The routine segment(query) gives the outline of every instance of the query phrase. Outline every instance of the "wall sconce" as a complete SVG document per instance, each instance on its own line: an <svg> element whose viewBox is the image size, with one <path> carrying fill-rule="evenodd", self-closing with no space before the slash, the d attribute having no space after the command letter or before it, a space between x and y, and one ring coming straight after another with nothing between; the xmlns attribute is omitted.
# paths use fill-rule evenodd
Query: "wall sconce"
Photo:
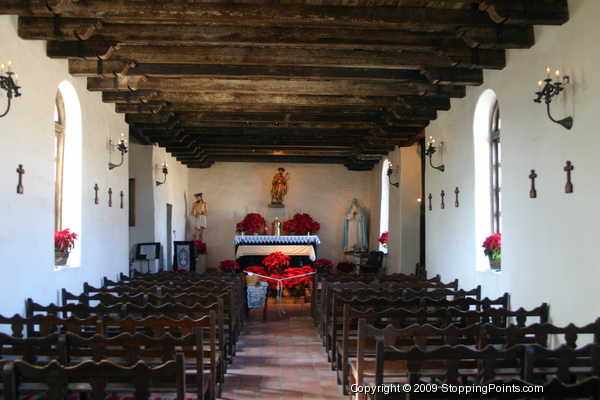
<svg viewBox="0 0 600 400"><path fill-rule="evenodd" d="M8 103L6 111L0 115L0 117L4 117L8 113L10 109L11 102L12 96L17 97L21 96L18 90L21 87L17 86L18 80L18 74L11 71L12 62L9 59L8 64L8 69L5 77L4 72L5 64L3 63L0 64L0 88L7 92Z"/></svg>
<svg viewBox="0 0 600 400"><path fill-rule="evenodd" d="M390 185L394 186L398 188L399 186L399 182L393 183L391 181L391 175L392 175L394 170L393 168L393 164L390 162L388 162L387 176L388 176L389 181Z"/></svg>
<svg viewBox="0 0 600 400"><path fill-rule="evenodd" d="M158 186L165 183L166 182L166 178L168 173L168 164L167 164L163 162L162 165L162 172L164 175L164 179L162 182L156 181L156 186Z"/></svg>
<svg viewBox="0 0 600 400"><path fill-rule="evenodd" d="M541 103L543 98L547 107L547 113L550 120L560 125L569 130L570 130L573 124L573 119L569 116L561 120L555 120L550 113L550 105L552 98L564 90L564 86L569 83L569 76L563 76L562 82L559 80L560 70L555 70L556 80L554 83L550 77L550 67L546 68L547 77L544 81L538 81L538 91L535 93L538 97L532 101L537 103ZM543 82L545 82L545 84L542 89Z"/></svg>
<svg viewBox="0 0 600 400"><path fill-rule="evenodd" d="M438 170L444 173L445 167L443 164L439 166L433 166L432 161L432 155L436 152L435 141L432 136L430 136L430 140L427 144L427 148L425 152L425 155L429 157L431 167ZM442 141L439 147L443 147L443 143Z"/></svg>
<svg viewBox="0 0 600 400"><path fill-rule="evenodd" d="M121 162L118 164L114 164L110 162L109 163L109 170L111 170L122 165L124 160L124 155L128 150L126 145L127 141L127 140L124 139L124 133L121 133L121 137L118 145L116 145L117 149L121 154ZM109 141L110 145L114 146L112 139Z"/></svg>

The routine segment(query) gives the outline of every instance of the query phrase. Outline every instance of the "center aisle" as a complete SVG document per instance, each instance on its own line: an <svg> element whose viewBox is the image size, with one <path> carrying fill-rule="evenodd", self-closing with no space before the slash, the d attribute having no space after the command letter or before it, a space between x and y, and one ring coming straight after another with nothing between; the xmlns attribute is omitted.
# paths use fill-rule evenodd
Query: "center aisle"
<svg viewBox="0 0 600 400"><path fill-rule="evenodd" d="M310 304L302 305L283 305L285 313L280 316L275 306L269 306L267 322L262 319L263 309L251 309L243 330L238 341L236 354L228 368L222 392L222 398L229 400L277 399L281 400L320 399L337 400L348 399L342 393L342 388L336 382L336 373L332 371L325 352L310 315Z"/></svg>

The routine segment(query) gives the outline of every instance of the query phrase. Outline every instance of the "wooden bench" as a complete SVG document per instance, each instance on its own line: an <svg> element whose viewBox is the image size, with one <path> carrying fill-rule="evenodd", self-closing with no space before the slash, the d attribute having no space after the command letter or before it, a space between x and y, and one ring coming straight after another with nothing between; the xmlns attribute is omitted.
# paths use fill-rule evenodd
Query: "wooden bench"
<svg viewBox="0 0 600 400"><path fill-rule="evenodd" d="M51 361L47 366L38 366L19 360L6 364L3 369L4 399L9 400L19 400L20 394L41 394L46 396L51 400L63 400L68 392L83 392L89 395L92 400L103 400L107 398L109 392L117 391L121 392L128 391L132 393L136 400L148 400L154 390L176 392L178 399L186 399L186 385L182 355L178 354L176 359L157 366L150 366L141 361L130 367L118 365L106 359L98 363L88 360L72 367L62 365L55 361ZM158 385L158 382L173 382L166 385Z"/></svg>

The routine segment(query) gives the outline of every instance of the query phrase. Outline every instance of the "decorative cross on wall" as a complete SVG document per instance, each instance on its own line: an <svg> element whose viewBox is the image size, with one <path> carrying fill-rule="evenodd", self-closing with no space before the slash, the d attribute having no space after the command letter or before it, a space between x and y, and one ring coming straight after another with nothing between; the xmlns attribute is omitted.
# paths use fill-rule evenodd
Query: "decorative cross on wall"
<svg viewBox="0 0 600 400"><path fill-rule="evenodd" d="M94 187L95 193L95 203L96 205L99 204L98 192L99 188L98 184L96 183Z"/></svg>
<svg viewBox="0 0 600 400"><path fill-rule="evenodd" d="M120 200L120 208L124 208L124 193L122 190L120 193L121 202Z"/></svg>
<svg viewBox="0 0 600 400"><path fill-rule="evenodd" d="M536 198L537 196L537 192L535 188L535 178L537 178L537 174L536 174L534 169L532 169L530 174L529 177L531 180L531 187L529 195L530 198Z"/></svg>
<svg viewBox="0 0 600 400"><path fill-rule="evenodd" d="M24 190L22 182L22 176L25 172L25 171L22 164L19 164L17 169L16 170L16 171L19 175L17 189L16 188L17 194L23 194Z"/></svg>
<svg viewBox="0 0 600 400"><path fill-rule="evenodd" d="M109 196L109 207L112 207L112 188L109 188L108 192Z"/></svg>
<svg viewBox="0 0 600 400"><path fill-rule="evenodd" d="M441 194L441 209L444 209L445 208L444 199L445 194L444 190L442 190L440 196Z"/></svg>
<svg viewBox="0 0 600 400"><path fill-rule="evenodd" d="M432 209L432 195L430 192L428 196L429 203L428 210L431 211Z"/></svg>
<svg viewBox="0 0 600 400"><path fill-rule="evenodd" d="M458 195L460 191L459 191L458 187L456 187L454 192L455 194L455 207L459 207L459 204Z"/></svg>
<svg viewBox="0 0 600 400"><path fill-rule="evenodd" d="M571 172L574 168L570 161L566 161L566 165L563 169L567 174L567 182L565 186L565 193L573 193L573 185L571 182Z"/></svg>

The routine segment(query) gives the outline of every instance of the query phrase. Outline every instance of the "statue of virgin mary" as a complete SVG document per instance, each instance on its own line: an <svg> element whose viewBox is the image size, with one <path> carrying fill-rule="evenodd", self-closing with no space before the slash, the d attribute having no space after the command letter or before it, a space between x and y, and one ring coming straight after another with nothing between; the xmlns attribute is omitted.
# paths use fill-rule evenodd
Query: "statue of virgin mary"
<svg viewBox="0 0 600 400"><path fill-rule="evenodd" d="M342 242L342 246L345 252L356 252L357 250L361 252L366 252L368 248L368 240L366 224L367 222L359 202L355 197L352 201L345 214L343 235Z"/></svg>

